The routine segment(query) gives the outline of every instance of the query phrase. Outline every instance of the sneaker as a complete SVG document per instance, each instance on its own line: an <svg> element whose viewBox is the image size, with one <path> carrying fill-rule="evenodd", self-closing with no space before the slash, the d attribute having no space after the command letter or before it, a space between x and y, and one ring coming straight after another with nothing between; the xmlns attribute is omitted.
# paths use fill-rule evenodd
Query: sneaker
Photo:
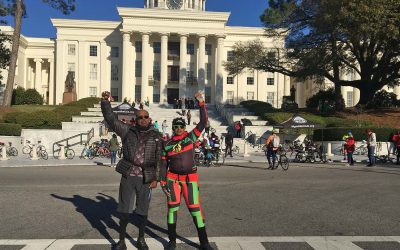
<svg viewBox="0 0 400 250"><path fill-rule="evenodd" d="M203 250L213 250L213 249L210 245L209 243L205 243L205 244L200 245L200 249Z"/></svg>
<svg viewBox="0 0 400 250"><path fill-rule="evenodd" d="M169 241L169 242L166 249L169 250L175 250L176 248L176 241Z"/></svg>
<svg viewBox="0 0 400 250"><path fill-rule="evenodd" d="M146 243L145 240L145 238L143 237L139 237L137 240L137 248L140 250L148 250L149 248Z"/></svg>
<svg viewBox="0 0 400 250"><path fill-rule="evenodd" d="M120 241L114 246L113 250L127 250L127 248L125 242L126 241Z"/></svg>

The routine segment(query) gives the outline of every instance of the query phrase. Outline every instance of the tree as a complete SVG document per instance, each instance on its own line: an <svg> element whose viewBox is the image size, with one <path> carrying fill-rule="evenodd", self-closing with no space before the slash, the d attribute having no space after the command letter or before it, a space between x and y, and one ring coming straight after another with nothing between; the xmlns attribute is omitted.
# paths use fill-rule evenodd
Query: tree
<svg viewBox="0 0 400 250"><path fill-rule="evenodd" d="M8 36L4 34L0 33L0 69L6 69L9 64L10 56L10 51L8 47L7 46L7 42L8 44L10 40ZM7 7L1 2L0 3L0 17L4 17L8 15L9 11ZM4 20L0 20L0 25L4 25L8 23ZM0 83L2 83L3 77L4 76L0 75Z"/></svg>
<svg viewBox="0 0 400 250"><path fill-rule="evenodd" d="M376 92L386 85L393 87L400 84L400 1L395 0L269 0L269 6L260 17L266 28L266 35L273 38L280 38L285 37L285 48L265 48L260 41L253 41L235 46L233 55L247 59L244 67L253 67L257 69L272 72L277 72L301 79L314 79L323 77L334 83L335 93L338 97L341 95L340 86L351 86L360 89L360 104L364 105L371 100ZM235 60L225 63L226 70L230 73L237 72ZM344 73L353 73L358 75L359 79L343 77ZM252 58L236 52L250 51L256 56Z"/></svg>
<svg viewBox="0 0 400 250"><path fill-rule="evenodd" d="M16 64L17 63L19 46L21 30L21 20L25 13L26 13L26 9L23 0L4 0L8 3L9 9L9 13L14 16L15 24L14 30L12 38L12 46L11 55L9 63L8 76L7 82L6 89L4 93L4 97L3 106L7 107L11 106L12 95L15 76ZM43 3L47 4L53 8L62 11L63 14L69 14L75 10L75 0L42 0Z"/></svg>

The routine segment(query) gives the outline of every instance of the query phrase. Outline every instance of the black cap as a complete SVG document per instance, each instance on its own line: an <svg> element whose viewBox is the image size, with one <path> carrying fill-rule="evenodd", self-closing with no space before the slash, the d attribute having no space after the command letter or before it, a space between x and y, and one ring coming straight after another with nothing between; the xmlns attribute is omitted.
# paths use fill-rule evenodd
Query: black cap
<svg viewBox="0 0 400 250"><path fill-rule="evenodd" d="M184 119L182 118L175 118L172 122L173 127L175 125L187 126L186 125L186 123Z"/></svg>

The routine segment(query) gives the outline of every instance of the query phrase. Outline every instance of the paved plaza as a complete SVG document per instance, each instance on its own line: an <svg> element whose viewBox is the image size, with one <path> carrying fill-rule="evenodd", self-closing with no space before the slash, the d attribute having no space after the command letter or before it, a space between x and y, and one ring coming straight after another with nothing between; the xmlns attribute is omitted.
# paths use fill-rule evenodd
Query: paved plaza
<svg viewBox="0 0 400 250"><path fill-rule="evenodd" d="M400 249L400 220L398 214L400 203L398 196L400 189L400 168L391 165L367 168L360 164L350 168L338 163L316 165L292 164L288 171L276 170L266 170L263 163L246 163L236 162L225 166L199 169L201 198L206 220L207 231L214 247L218 249L389 249ZM0 229L0 249L60 249L109 249L118 237L118 222L116 211L120 176L112 168L100 165L67 166L18 167L0 168L0 202L1 206ZM167 242L166 217L167 208L162 190L158 188L153 191L147 234L149 249L162 249ZM198 242L194 225L187 209L183 205L178 216L178 233L180 237L179 249L195 249ZM134 216L127 230L131 240L130 248L134 249L137 233Z"/></svg>

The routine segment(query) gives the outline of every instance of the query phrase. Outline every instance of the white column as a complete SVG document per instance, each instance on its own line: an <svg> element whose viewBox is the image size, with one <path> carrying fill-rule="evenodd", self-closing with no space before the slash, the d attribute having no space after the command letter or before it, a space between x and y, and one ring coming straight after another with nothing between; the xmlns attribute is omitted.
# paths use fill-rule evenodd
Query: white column
<svg viewBox="0 0 400 250"><path fill-rule="evenodd" d="M205 11L205 6L206 0L202 0L202 10Z"/></svg>
<svg viewBox="0 0 400 250"><path fill-rule="evenodd" d="M148 85L149 78L148 80L149 73L148 69L149 63L149 33L142 33L142 71L141 92L141 101L143 102L147 100L147 96L150 100L149 91L149 83Z"/></svg>
<svg viewBox="0 0 400 250"><path fill-rule="evenodd" d="M49 74L49 97L48 104L50 105L54 105L55 103L54 101L55 97L54 88L55 90L54 79L54 59L48 59L49 65L50 63Z"/></svg>
<svg viewBox="0 0 400 250"><path fill-rule="evenodd" d="M187 64L187 42L188 34L181 34L180 37L180 63L179 82L179 98L186 97L186 86Z"/></svg>
<svg viewBox="0 0 400 250"><path fill-rule="evenodd" d="M303 101L304 97L303 90L303 83L299 82L297 83L296 92L296 103L298 104L299 108L303 108Z"/></svg>
<svg viewBox="0 0 400 250"><path fill-rule="evenodd" d="M284 76L284 96L290 96L290 87L291 89L290 82L290 77L289 77L285 75Z"/></svg>
<svg viewBox="0 0 400 250"><path fill-rule="evenodd" d="M216 67L216 86L215 90L216 94L216 101L221 102L219 103L224 102L226 98L225 97L226 93L224 93L223 82L223 68L222 64L223 58L224 49L223 51L224 45L224 41L225 37L221 36L220 35L217 39L217 48Z"/></svg>
<svg viewBox="0 0 400 250"><path fill-rule="evenodd" d="M399 86L395 86L393 92L397 95L397 99L400 100L400 84Z"/></svg>
<svg viewBox="0 0 400 250"><path fill-rule="evenodd" d="M42 87L42 64L43 60L41 59L34 59L35 64L36 62L35 73L35 85L34 85L36 90L40 93L43 91L41 91Z"/></svg>
<svg viewBox="0 0 400 250"><path fill-rule="evenodd" d="M89 86L87 82L88 82L89 78L89 65L88 61L89 53L89 47L88 42L84 41L79 41L79 47L78 56L79 54L78 63L78 73L75 79L76 84L77 98L78 100L89 96ZM64 81L65 81L66 73L64 77Z"/></svg>
<svg viewBox="0 0 400 250"><path fill-rule="evenodd" d="M121 53L123 57L122 68L122 89L120 101L123 101L125 97L128 99L135 96L134 93L135 90L134 85L131 84L129 74L132 72L130 63L131 61L130 55L131 55L132 46L130 40L130 33L123 33L123 53Z"/></svg>
<svg viewBox="0 0 400 250"><path fill-rule="evenodd" d="M165 34L161 34L161 49L160 78L160 103L167 103L167 91L168 71L168 35L166 32Z"/></svg>
<svg viewBox="0 0 400 250"><path fill-rule="evenodd" d="M353 88L353 104L354 106L357 105L360 99L360 90L357 88Z"/></svg>
<svg viewBox="0 0 400 250"><path fill-rule="evenodd" d="M198 88L204 95L205 91L205 47L206 40L205 35L199 35L199 49L198 68Z"/></svg>
<svg viewBox="0 0 400 250"><path fill-rule="evenodd" d="M102 92L105 91L111 91L111 84L110 67L108 67L109 63L107 58L110 54L110 52L105 41L101 41L100 44L100 87L101 88L97 89L98 95L100 97Z"/></svg>

